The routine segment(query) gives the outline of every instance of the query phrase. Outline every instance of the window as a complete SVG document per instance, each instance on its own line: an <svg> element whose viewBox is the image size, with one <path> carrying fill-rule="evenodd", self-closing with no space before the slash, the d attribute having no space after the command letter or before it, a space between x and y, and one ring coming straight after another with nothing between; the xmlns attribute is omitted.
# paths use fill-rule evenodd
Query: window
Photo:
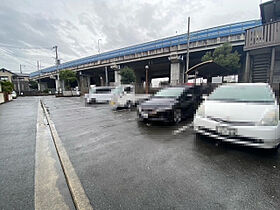
<svg viewBox="0 0 280 210"><path fill-rule="evenodd" d="M225 101L244 102L273 102L275 101L271 90L268 86L262 85L225 85L217 88L208 98L208 100L218 100Z"/></svg>
<svg viewBox="0 0 280 210"><path fill-rule="evenodd" d="M8 80L8 76L1 76L0 79L2 81L7 81Z"/></svg>
<svg viewBox="0 0 280 210"><path fill-rule="evenodd" d="M158 92L153 96L157 97L170 98L175 98L180 96L183 92L185 88L181 87L177 87L179 88L169 88L163 89Z"/></svg>

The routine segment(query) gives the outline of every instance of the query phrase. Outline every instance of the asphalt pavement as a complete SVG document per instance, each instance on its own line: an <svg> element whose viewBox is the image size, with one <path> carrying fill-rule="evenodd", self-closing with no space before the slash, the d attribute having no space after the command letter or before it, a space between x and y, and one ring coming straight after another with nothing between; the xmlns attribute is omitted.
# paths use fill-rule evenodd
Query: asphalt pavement
<svg viewBox="0 0 280 210"><path fill-rule="evenodd" d="M11 102L0 105L0 209L34 209L34 184L35 150L36 129L38 98L26 98L28 97L15 100Z"/></svg>
<svg viewBox="0 0 280 210"><path fill-rule="evenodd" d="M64 98L44 97L43 100L56 127L57 131L88 197L94 209L279 209L280 203L280 177L279 173L280 163L279 154L273 154L261 150L239 147L227 144L217 144L213 139L205 138L196 138L191 128L186 129L175 136L174 132L187 123L182 123L178 126L145 124L137 121L135 111L127 111L113 112L109 105L85 105L83 98Z"/></svg>

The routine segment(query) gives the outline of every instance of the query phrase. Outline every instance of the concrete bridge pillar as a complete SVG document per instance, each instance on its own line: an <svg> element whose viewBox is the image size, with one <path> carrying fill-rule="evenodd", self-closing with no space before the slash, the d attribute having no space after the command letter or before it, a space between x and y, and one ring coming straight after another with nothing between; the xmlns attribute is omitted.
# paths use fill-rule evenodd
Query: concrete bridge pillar
<svg viewBox="0 0 280 210"><path fill-rule="evenodd" d="M87 93L88 93L90 84L90 77L86 75L80 75L79 77L79 81L78 85L79 83L79 88L82 94Z"/></svg>
<svg viewBox="0 0 280 210"><path fill-rule="evenodd" d="M121 85L121 75L119 74L120 72L120 66L118 65L114 65L110 67L112 68L111 69L115 70L114 71L114 85L117 86Z"/></svg>
<svg viewBox="0 0 280 210"><path fill-rule="evenodd" d="M57 75L55 81L55 85L56 91L59 91L57 92L62 91L61 86L62 86L61 83L59 76L60 75Z"/></svg>
<svg viewBox="0 0 280 210"><path fill-rule="evenodd" d="M136 81L135 82L135 92L138 93L144 93L144 88L142 78L143 74L143 70L135 70Z"/></svg>
<svg viewBox="0 0 280 210"><path fill-rule="evenodd" d="M243 82L249 82L250 80L250 74L251 68L250 70L251 64L251 59L249 51L247 52L246 53L246 60L245 69Z"/></svg>
<svg viewBox="0 0 280 210"><path fill-rule="evenodd" d="M177 54L173 54L169 57L170 63L171 61L170 76L170 85L175 85L182 84L183 82L183 65L182 61L183 61L182 57L180 56L176 53Z"/></svg>

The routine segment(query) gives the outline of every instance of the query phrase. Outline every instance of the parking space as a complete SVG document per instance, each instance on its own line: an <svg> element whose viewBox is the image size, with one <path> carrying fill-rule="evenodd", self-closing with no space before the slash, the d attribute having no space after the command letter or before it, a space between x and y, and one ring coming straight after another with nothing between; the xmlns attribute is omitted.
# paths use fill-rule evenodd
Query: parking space
<svg viewBox="0 0 280 210"><path fill-rule="evenodd" d="M187 121L175 126L146 124L137 121L136 111L127 111L113 112L109 105L85 105L84 98L64 98L44 97L43 101L47 108L79 178L92 205L96 209L186 209L186 207L190 209L244 209L277 209L280 203L280 179L279 170L280 164L279 155L256 150L228 145L221 145L217 146L214 140L204 138L198 140L190 127L174 136L174 132L187 124Z"/></svg>

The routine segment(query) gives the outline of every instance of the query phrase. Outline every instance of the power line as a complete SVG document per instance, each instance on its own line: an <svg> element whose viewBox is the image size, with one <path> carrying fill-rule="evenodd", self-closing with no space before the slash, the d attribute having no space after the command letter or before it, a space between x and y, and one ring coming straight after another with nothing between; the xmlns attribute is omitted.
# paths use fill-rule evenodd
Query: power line
<svg viewBox="0 0 280 210"><path fill-rule="evenodd" d="M3 47L8 48L19 49L23 49L27 50L32 49L39 49L44 50L42 49L46 50L44 49L52 50L52 48L50 47L23 47L11 45L0 43L0 46Z"/></svg>

